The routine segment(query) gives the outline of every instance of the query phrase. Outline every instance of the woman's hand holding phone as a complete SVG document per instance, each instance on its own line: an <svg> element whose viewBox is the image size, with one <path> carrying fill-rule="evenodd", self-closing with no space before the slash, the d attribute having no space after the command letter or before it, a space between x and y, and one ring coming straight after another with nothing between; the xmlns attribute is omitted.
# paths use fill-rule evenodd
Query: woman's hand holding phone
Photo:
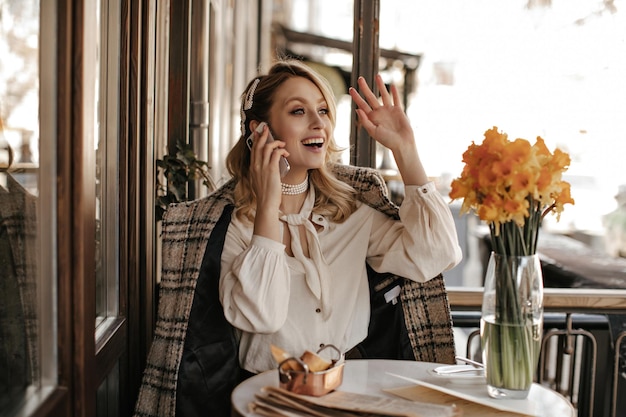
<svg viewBox="0 0 626 417"><path fill-rule="evenodd" d="M261 122L257 127L246 140L246 143L251 151L253 146L255 133L262 134L264 127L268 124L265 122ZM279 163L279 169L281 178L285 176L290 169L290 165L285 157L281 156ZM270 143L270 142L274 141L271 131L268 131L268 137L266 143Z"/></svg>

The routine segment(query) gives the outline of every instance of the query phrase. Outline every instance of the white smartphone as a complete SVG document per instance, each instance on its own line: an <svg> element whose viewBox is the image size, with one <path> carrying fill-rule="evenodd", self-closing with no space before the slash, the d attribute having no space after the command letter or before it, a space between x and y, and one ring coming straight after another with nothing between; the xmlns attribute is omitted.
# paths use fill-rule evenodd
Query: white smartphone
<svg viewBox="0 0 626 417"><path fill-rule="evenodd" d="M251 151L254 139L254 132L261 134L263 132L263 128L268 124L265 122L261 122L257 127L255 131L246 139L246 143ZM280 158L279 166L280 174L281 178L285 176L290 169L290 165L285 157ZM271 131L268 132L269 135L267 140L267 144L268 143L274 140Z"/></svg>

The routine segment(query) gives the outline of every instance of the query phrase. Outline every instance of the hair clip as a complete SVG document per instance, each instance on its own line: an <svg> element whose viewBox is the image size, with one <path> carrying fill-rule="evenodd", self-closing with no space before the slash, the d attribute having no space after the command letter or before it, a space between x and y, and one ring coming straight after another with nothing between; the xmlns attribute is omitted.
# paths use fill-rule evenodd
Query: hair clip
<svg viewBox="0 0 626 417"><path fill-rule="evenodd" d="M246 97L240 111L241 123L240 127L242 136L245 134L245 124L246 118L245 111L251 109L253 103L254 93L261 79L256 78L248 90Z"/></svg>
<svg viewBox="0 0 626 417"><path fill-rule="evenodd" d="M240 120L241 118L240 125L241 135L245 135L245 123L246 117L243 108L241 108L240 113Z"/></svg>
<svg viewBox="0 0 626 417"><path fill-rule="evenodd" d="M261 79L257 78L256 78L248 91L244 105L243 110L248 110L252 108L253 103L254 93Z"/></svg>

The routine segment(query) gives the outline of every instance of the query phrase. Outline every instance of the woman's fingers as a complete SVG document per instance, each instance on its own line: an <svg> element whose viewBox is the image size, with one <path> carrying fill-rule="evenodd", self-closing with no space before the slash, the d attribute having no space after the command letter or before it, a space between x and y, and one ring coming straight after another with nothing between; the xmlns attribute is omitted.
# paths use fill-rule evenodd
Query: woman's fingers
<svg viewBox="0 0 626 417"><path fill-rule="evenodd" d="M381 106L378 98L373 92L370 88L366 81L364 77L359 77L358 82L359 88L361 91L361 93L367 101L371 110L374 110ZM363 109L366 110L368 109Z"/></svg>
<svg viewBox="0 0 626 417"><path fill-rule="evenodd" d="M261 133L255 133L255 138L252 149L251 156L251 166L261 175L267 172L272 172L271 166L279 166L277 161L281 156L288 157L289 153L284 149L285 143L281 141L269 141L269 130L266 126Z"/></svg>
<svg viewBox="0 0 626 417"><path fill-rule="evenodd" d="M402 106L403 102L402 102L400 97L399 92L396 86L392 84L391 86L391 90L393 97L394 104L397 106Z"/></svg>
<svg viewBox="0 0 626 417"><path fill-rule="evenodd" d="M364 110L360 109L357 109L357 112L358 120L366 131L371 135L372 135L376 128L376 126L370 119Z"/></svg>
<svg viewBox="0 0 626 417"><path fill-rule="evenodd" d="M262 163L263 158L258 155L262 155L259 151L264 145L268 135L267 132L267 127L264 127L263 132L259 133L255 131L254 133L254 139L251 150L251 164L254 168L258 170L262 169Z"/></svg>
<svg viewBox="0 0 626 417"><path fill-rule="evenodd" d="M380 97L377 97L373 92L363 77L359 77L358 81L358 85L361 93L357 92L354 88L350 88L350 94L358 108L362 109L367 113L378 109L382 106L388 108L401 105L401 101L398 90L395 85L391 84L391 95L379 73L375 78L375 82L380 93Z"/></svg>
<svg viewBox="0 0 626 417"><path fill-rule="evenodd" d="M388 107L393 105L392 101L387 89L381 76L377 74L375 81L376 83L381 96L382 102L384 106Z"/></svg>
<svg viewBox="0 0 626 417"><path fill-rule="evenodd" d="M364 100L356 89L352 87L350 87L349 92L358 109L360 109L364 111L369 112L372 110L365 100Z"/></svg>

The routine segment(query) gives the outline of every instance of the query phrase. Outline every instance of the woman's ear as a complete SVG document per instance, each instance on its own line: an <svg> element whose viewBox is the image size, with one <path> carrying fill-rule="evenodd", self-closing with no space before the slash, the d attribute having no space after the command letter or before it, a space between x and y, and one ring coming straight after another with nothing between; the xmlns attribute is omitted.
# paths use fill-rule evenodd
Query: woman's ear
<svg viewBox="0 0 626 417"><path fill-rule="evenodd" d="M256 120L251 120L249 124L250 130L252 132L254 132L259 124L260 124L260 122Z"/></svg>

